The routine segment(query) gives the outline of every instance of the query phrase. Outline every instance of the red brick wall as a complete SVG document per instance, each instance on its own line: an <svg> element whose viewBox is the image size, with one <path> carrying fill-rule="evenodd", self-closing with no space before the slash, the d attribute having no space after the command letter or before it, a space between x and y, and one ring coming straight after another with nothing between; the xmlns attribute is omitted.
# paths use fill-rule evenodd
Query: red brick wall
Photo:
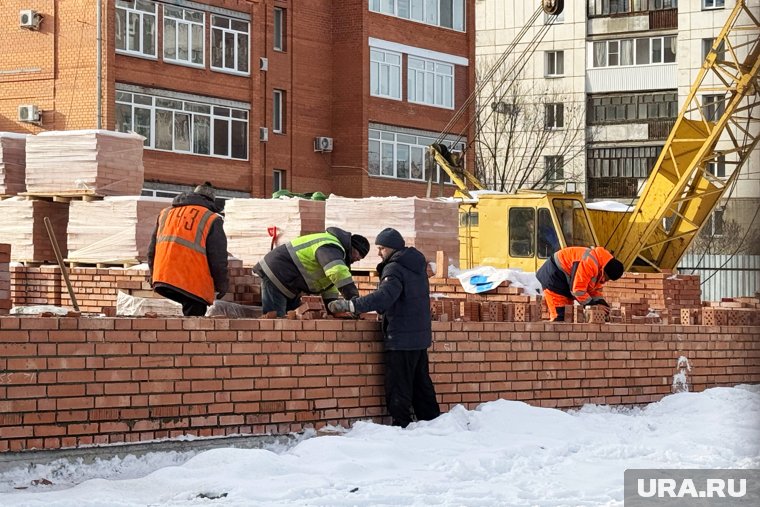
<svg viewBox="0 0 760 507"><path fill-rule="evenodd" d="M245 433L282 433L331 424L348 425L358 419L384 420L382 350L377 323L362 321L314 321L201 319L25 318L1 317L0 322L0 451L137 441L190 434L203 436ZM670 392L679 356L690 360L689 384L695 392L713 386L760 382L760 327L655 326L531 323L486 323L438 322L434 324L434 345L430 354L432 374L443 411L461 403L468 407L503 397L548 407L571 407L589 403L629 404L653 402Z"/></svg>

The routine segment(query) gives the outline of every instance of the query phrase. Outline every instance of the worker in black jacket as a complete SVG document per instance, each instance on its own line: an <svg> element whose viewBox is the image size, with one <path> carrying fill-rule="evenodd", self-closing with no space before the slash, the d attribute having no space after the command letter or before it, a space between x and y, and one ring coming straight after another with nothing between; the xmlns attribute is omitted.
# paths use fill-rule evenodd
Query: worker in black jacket
<svg viewBox="0 0 760 507"><path fill-rule="evenodd" d="M385 228L377 237L375 243L382 261L377 268L380 278L377 290L363 297L355 297L350 300L339 299L331 302L328 307L332 313L351 312L355 314L376 311L383 316L382 326L385 348L385 380L386 404L394 425L405 427L414 420L432 420L440 414L435 391L429 372L427 349L431 346L432 337L429 289L426 260L422 253L412 247L406 247L404 239L399 232L391 228Z"/></svg>

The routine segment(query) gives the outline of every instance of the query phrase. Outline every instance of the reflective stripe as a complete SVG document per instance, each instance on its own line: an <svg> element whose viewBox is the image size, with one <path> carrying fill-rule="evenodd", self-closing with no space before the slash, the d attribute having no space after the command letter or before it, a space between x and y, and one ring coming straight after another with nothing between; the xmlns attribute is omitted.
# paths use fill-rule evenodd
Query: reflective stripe
<svg viewBox="0 0 760 507"><path fill-rule="evenodd" d="M329 270L331 268L336 266L346 264L341 260L337 260L333 261L324 266L324 270L325 272Z"/></svg>
<svg viewBox="0 0 760 507"><path fill-rule="evenodd" d="M204 213L199 222L196 234L195 242L199 245L202 243L203 236L207 222L216 214L209 210Z"/></svg>
<svg viewBox="0 0 760 507"><path fill-rule="evenodd" d="M263 258L259 263L259 265L267 278L274 284L281 293L289 299L293 299L297 296L287 289L279 280L267 264Z"/></svg>
<svg viewBox="0 0 760 507"><path fill-rule="evenodd" d="M188 240L176 236L162 235L157 240L157 244L163 242L173 242L181 245L205 255L207 250L201 246L199 242L192 242Z"/></svg>
<svg viewBox="0 0 760 507"><path fill-rule="evenodd" d="M319 245L317 249L324 245L333 245L338 247L341 251L345 250L338 239L328 233L322 233L318 237L296 245L292 242L286 243L286 248L293 262L306 283L311 293L323 293L335 285L331 283L325 287L320 287L319 282L326 274L326 269L320 266L322 273L316 273L309 272L302 262L298 255L299 251ZM344 264L341 260L338 264ZM334 261L329 264L332 265Z"/></svg>

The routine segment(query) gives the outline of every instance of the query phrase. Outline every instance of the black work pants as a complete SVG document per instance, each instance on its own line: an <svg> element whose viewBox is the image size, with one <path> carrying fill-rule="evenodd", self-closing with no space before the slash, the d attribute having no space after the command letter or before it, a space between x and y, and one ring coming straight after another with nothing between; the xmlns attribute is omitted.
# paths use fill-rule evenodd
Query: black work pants
<svg viewBox="0 0 760 507"><path fill-rule="evenodd" d="M386 405L395 426L405 427L414 420L432 420L440 415L440 410L436 398L435 390L429 372L427 349L420 350L389 350L385 352L385 381Z"/></svg>
<svg viewBox="0 0 760 507"><path fill-rule="evenodd" d="M209 305L204 301L190 296L173 288L164 286L155 287L155 292L166 298L181 304L184 317L185 316L205 316Z"/></svg>

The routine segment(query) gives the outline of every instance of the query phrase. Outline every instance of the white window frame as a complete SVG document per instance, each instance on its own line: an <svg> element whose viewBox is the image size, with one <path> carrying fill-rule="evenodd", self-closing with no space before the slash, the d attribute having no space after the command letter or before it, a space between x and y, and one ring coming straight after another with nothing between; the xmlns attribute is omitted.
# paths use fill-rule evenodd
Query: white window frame
<svg viewBox="0 0 760 507"><path fill-rule="evenodd" d="M704 119L711 122L717 122L724 113L727 102L725 94L705 94L701 96L702 108Z"/></svg>
<svg viewBox="0 0 760 507"><path fill-rule="evenodd" d="M134 130L141 134L146 133L145 148L155 150L235 160L248 160L250 148L249 133L249 114L247 110L211 104L201 101L189 100L116 90L116 107L130 107L130 123L125 130ZM156 140L158 135L157 128L157 114L165 113L172 113L171 130L171 148L158 148ZM245 157L233 157L233 122L245 124ZM178 139L175 130L178 118L189 117L188 150L177 147ZM196 152L195 137L197 128L202 128L201 118L207 121L208 133L208 153ZM226 123L227 155L222 155L214 153L218 122ZM135 117L136 109L150 112L149 133L135 128ZM122 126L117 123L116 130L123 131Z"/></svg>
<svg viewBox="0 0 760 507"><path fill-rule="evenodd" d="M387 15L455 31L466 32L466 0L368 0L369 10L376 13ZM451 26L445 26L441 24L441 1L451 2Z"/></svg>
<svg viewBox="0 0 760 507"><path fill-rule="evenodd" d="M565 179L564 170L564 157L561 155L548 155L544 157L544 165L546 176L545 181L559 181ZM557 174L558 166L561 174Z"/></svg>
<svg viewBox="0 0 760 507"><path fill-rule="evenodd" d="M564 103L558 102L551 103L545 103L545 130L560 130L564 128Z"/></svg>
<svg viewBox="0 0 760 507"><path fill-rule="evenodd" d="M272 185L272 192L274 193L284 189L285 185L285 175L286 171L281 169L273 169L272 178L273 178Z"/></svg>
<svg viewBox="0 0 760 507"><path fill-rule="evenodd" d="M677 36L659 36L657 37L645 37L596 41L590 43L589 48L590 53L589 60L593 68L620 67L630 67L648 65L669 65L677 62L677 53L673 52L673 62L665 61L665 49L666 45L672 38L674 43L677 43ZM645 42L647 62L639 62L638 55L638 50ZM623 47L629 45L630 56L631 60L631 64L622 64L624 49ZM654 42L659 41L659 61L654 61ZM604 54L603 61L600 62L597 54L598 48L604 48ZM610 65L610 54L616 55L616 63Z"/></svg>
<svg viewBox="0 0 760 507"><path fill-rule="evenodd" d="M286 16L286 10L281 7L274 7L273 16L273 50L281 52L285 52Z"/></svg>
<svg viewBox="0 0 760 507"><path fill-rule="evenodd" d="M286 95L284 90L275 89L273 92L273 104L272 117L273 133L282 134L285 132L285 99Z"/></svg>
<svg viewBox="0 0 760 507"><path fill-rule="evenodd" d="M434 166L434 174L433 183L437 183L443 178L444 184L452 184L450 177L435 161L429 154L427 147L436 141L436 134L431 134L427 136L416 134L410 134L370 128L368 142L368 173L370 177L387 178L403 181L424 182L429 169ZM408 163L408 176L399 176L399 151L406 151ZM372 173L369 157L373 151L373 146L377 147L376 152L380 155L378 173ZM384 147L392 153L390 159L392 171L383 173L383 155ZM416 176L413 172L412 165L415 160L421 162L420 171ZM456 151L464 149L465 142L459 142ZM451 148L452 142L444 139L443 143Z"/></svg>
<svg viewBox="0 0 760 507"><path fill-rule="evenodd" d="M453 64L407 55L407 100L411 103L421 104L448 109L454 109L455 87L455 68ZM413 68L413 65L418 65L423 68Z"/></svg>
<svg viewBox="0 0 760 507"><path fill-rule="evenodd" d="M251 43L250 30L251 25L249 21L213 14L211 16L210 30L211 40L210 44L211 48L210 68L214 71L246 76L250 75L250 47ZM234 61L233 68L224 66L224 62L227 36L232 36L234 40ZM215 32L220 32L222 36L221 56L223 61L221 67L214 64L214 52L215 48L214 41ZM243 62L240 55L240 39L245 36L246 44L246 56L245 65L248 70L240 70ZM237 23L246 24L246 30L231 27ZM227 27L217 25L216 22L221 22L227 20Z"/></svg>
<svg viewBox="0 0 760 507"><path fill-rule="evenodd" d="M205 68L205 23L206 17L204 12L171 5L163 5L163 60L167 62L201 68ZM167 29L169 24L174 24L175 28L174 38L176 55L174 58L167 56L167 43L169 39ZM181 41L180 40L180 25L186 26L187 44L187 58L183 59L179 57ZM200 53L201 61L197 62L193 61L194 43L200 37ZM182 18L178 18L166 11L176 10L181 12ZM200 15L202 20L199 22L188 18L194 15ZM200 33L196 30L200 28Z"/></svg>
<svg viewBox="0 0 760 507"><path fill-rule="evenodd" d="M371 47L370 48L370 95L383 98L402 101L402 71L403 57L402 53ZM383 80L387 78L388 93L383 93ZM386 60L390 57L398 58L398 63L390 63ZM393 95L393 81L395 81L397 95Z"/></svg>
<svg viewBox="0 0 760 507"><path fill-rule="evenodd" d="M717 178L722 179L727 179L726 168L726 164L725 155L719 155L717 159L707 162L706 167L707 172Z"/></svg>
<svg viewBox="0 0 760 507"><path fill-rule="evenodd" d="M710 231L710 236L715 237L721 237L724 235L725 221L724 217L725 213L725 209L721 208L715 208L710 215L709 225Z"/></svg>
<svg viewBox="0 0 760 507"><path fill-rule="evenodd" d="M545 51L545 77L560 77L564 76L564 50L558 50L554 51ZM563 67L558 73L557 70L558 65L559 66ZM552 72L552 67L554 67L554 72Z"/></svg>
<svg viewBox="0 0 760 507"><path fill-rule="evenodd" d="M117 0L115 7L116 11L115 28L115 51L118 53L152 59L157 59L158 7L157 3L148 0ZM129 21L135 17L139 19L138 49L129 49L130 30L132 25ZM146 36L146 21L152 19L153 24L152 43L153 53L146 52L145 47L145 43L151 35ZM125 26L121 28L123 34L124 48L118 48L119 41L118 37L119 33L119 26L121 22L125 22ZM120 20L120 15L119 11L124 11L124 18ZM153 12L149 12L147 8L152 5Z"/></svg>
<svg viewBox="0 0 760 507"><path fill-rule="evenodd" d="M702 9L706 10L725 9L725 0L702 0Z"/></svg>

